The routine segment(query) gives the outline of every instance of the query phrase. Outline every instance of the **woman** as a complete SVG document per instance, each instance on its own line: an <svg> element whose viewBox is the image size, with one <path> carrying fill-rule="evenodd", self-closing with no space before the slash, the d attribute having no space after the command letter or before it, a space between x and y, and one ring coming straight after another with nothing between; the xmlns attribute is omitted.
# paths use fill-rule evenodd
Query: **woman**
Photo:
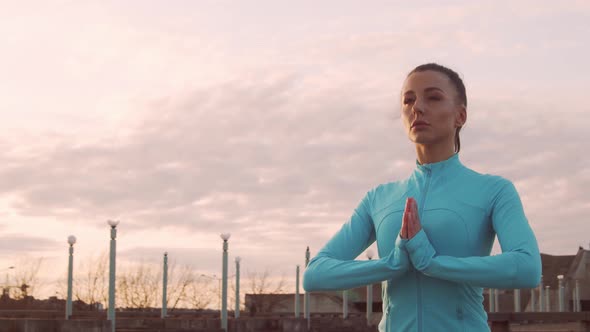
<svg viewBox="0 0 590 332"><path fill-rule="evenodd" d="M383 317L379 326L379 331L467 331L471 332L488 331L487 316L483 306L482 288L533 288L540 282L541 262L537 241L528 223L518 194L511 182L499 176L479 174L463 165L459 159L460 142L459 133L467 118L467 99L464 85L457 73L441 65L431 63L417 67L409 73L404 83L401 98L401 117L409 138L416 146L416 168L407 179L380 185L368 192L350 218L310 262L304 274L304 287L305 291L342 290L383 281ZM367 261L353 260L375 241L377 242L380 259ZM502 254L490 256L496 234L502 249Z"/></svg>

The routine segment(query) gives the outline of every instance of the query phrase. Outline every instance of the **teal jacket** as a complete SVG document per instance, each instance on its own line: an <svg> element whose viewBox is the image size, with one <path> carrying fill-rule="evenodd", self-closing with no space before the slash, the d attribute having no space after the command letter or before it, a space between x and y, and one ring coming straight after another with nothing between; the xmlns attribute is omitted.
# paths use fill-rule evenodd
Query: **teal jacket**
<svg viewBox="0 0 590 332"><path fill-rule="evenodd" d="M524 213L521 201L515 187L510 181L498 176L480 174L466 167L460 161L457 153L447 160L430 164L416 164L416 168L408 179L377 186L366 194L350 218L309 263L304 275L303 287L307 291L343 290L379 282L383 285L383 316L378 331L415 331L422 332L445 331L489 331L486 312L483 307L483 288L520 289L538 286L541 276L541 259L536 239ZM407 196L416 198L422 230L409 240L401 239L399 235ZM360 261L354 259L376 240L380 259ZM490 256L495 236L497 236L502 250L501 254Z"/></svg>

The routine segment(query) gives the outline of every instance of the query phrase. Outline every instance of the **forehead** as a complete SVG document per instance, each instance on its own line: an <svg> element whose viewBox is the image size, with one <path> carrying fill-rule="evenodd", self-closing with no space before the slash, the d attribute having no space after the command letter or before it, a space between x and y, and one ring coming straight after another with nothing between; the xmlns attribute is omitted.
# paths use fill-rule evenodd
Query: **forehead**
<svg viewBox="0 0 590 332"><path fill-rule="evenodd" d="M402 89L402 93L413 92L421 92L428 88L434 87L442 90L447 93L453 91L453 87L451 82L448 77L444 74L436 71L428 70L429 71L416 72L407 77L405 81Z"/></svg>

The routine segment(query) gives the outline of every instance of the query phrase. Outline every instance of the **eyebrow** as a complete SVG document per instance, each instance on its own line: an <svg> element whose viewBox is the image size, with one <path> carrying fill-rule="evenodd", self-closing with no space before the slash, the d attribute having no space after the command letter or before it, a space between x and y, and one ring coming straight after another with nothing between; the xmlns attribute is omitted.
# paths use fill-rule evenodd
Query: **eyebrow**
<svg viewBox="0 0 590 332"><path fill-rule="evenodd" d="M439 91L443 93L445 93L444 90L441 89L437 87L428 87L424 89L424 92ZM411 93L416 93L412 90L407 90L409 91L404 92L404 95Z"/></svg>

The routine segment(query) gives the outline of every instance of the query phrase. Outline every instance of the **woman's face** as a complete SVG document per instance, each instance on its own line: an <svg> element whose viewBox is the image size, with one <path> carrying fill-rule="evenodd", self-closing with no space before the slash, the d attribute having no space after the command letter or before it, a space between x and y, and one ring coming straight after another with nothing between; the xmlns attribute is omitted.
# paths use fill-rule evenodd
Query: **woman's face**
<svg viewBox="0 0 590 332"><path fill-rule="evenodd" d="M466 109L458 100L457 89L445 74L435 71L424 71L411 74L404 83L401 99L402 105L402 120L409 138L415 143L429 145L447 142L453 146L456 129L464 124L466 120Z"/></svg>

